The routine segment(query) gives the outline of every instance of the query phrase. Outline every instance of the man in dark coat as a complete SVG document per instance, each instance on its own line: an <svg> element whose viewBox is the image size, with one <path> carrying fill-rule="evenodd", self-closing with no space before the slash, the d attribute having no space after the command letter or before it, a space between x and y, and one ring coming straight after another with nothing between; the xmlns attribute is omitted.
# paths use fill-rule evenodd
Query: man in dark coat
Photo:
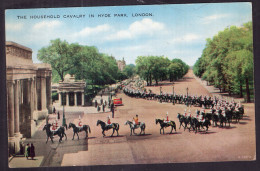
<svg viewBox="0 0 260 171"><path fill-rule="evenodd" d="M35 155L35 148L32 142L30 149L30 156L32 160L34 159Z"/></svg>

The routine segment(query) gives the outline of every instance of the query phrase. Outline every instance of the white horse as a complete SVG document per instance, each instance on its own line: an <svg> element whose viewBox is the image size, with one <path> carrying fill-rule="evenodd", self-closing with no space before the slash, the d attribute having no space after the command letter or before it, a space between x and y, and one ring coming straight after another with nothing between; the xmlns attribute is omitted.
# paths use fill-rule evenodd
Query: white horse
<svg viewBox="0 0 260 171"><path fill-rule="evenodd" d="M143 132L144 135L145 133L145 128L146 126L144 122L142 122L138 125L132 124L134 123L128 120L125 122L125 125L129 124L131 132L130 136L131 134L132 136L132 131L135 135L136 133L134 131L135 129L140 128L141 130L139 135Z"/></svg>

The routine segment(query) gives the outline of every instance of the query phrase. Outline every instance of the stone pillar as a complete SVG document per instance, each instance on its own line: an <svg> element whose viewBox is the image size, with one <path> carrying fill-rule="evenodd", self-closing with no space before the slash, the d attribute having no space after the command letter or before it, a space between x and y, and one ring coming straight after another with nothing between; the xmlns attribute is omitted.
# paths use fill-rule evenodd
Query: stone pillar
<svg viewBox="0 0 260 171"><path fill-rule="evenodd" d="M62 107L62 99L61 92L58 92L59 98L59 103Z"/></svg>
<svg viewBox="0 0 260 171"><path fill-rule="evenodd" d="M47 110L46 105L46 78L45 77L41 77L41 104L42 110Z"/></svg>
<svg viewBox="0 0 260 171"><path fill-rule="evenodd" d="M82 106L86 105L85 104L84 92L82 92Z"/></svg>
<svg viewBox="0 0 260 171"><path fill-rule="evenodd" d="M14 91L14 133L17 135L21 134L20 133L19 118L19 112L20 106L19 99L20 85L20 81L16 81Z"/></svg>
<svg viewBox="0 0 260 171"><path fill-rule="evenodd" d="M7 91L8 105L7 103L8 107L8 131L9 137L14 137L14 90L13 81L8 81L7 86Z"/></svg>
<svg viewBox="0 0 260 171"><path fill-rule="evenodd" d="M46 98L47 102L47 108L49 113L52 113L52 100L51 93L52 95L51 88L51 77L47 76L49 77L46 77L46 92L47 100Z"/></svg>
<svg viewBox="0 0 260 171"><path fill-rule="evenodd" d="M77 92L74 92L74 106L77 106Z"/></svg>
<svg viewBox="0 0 260 171"><path fill-rule="evenodd" d="M66 92L66 106L69 106L69 92Z"/></svg>
<svg viewBox="0 0 260 171"><path fill-rule="evenodd" d="M34 93L34 109L36 112L37 108L37 104L38 100L37 93L37 80L35 76L33 83L34 81L34 91L33 89Z"/></svg>
<svg viewBox="0 0 260 171"><path fill-rule="evenodd" d="M34 105L35 101L34 96L34 81L32 78L30 81L31 86L30 84L31 89L30 90L31 104L31 113L35 112L34 111Z"/></svg>

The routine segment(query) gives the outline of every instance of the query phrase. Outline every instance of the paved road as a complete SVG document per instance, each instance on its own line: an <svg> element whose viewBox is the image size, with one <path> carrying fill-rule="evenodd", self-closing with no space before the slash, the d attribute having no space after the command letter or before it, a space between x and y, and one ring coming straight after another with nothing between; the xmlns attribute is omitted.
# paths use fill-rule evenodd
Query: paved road
<svg viewBox="0 0 260 171"><path fill-rule="evenodd" d="M119 136L111 137L112 131L110 130L106 132L107 137L103 138L100 127L96 126L97 120L101 120L106 121L107 117L112 115L111 112L99 113L93 108L72 107L66 109L66 113L67 123L72 122L76 123L80 115L84 124L90 125L91 129L91 133L88 139L84 139L85 133L80 133L80 139L72 140L72 130L67 130L66 132L68 139L59 144L56 137L54 143L45 143L46 139L45 132L41 131L43 124L39 129L33 138L25 140L28 142L33 142L36 148L36 155L41 166L76 166L99 165L138 164L165 163L194 162L233 161L255 160L255 119L254 104L245 104L245 118L238 124L234 123L228 128L210 127L208 134L201 132L196 134L193 132L184 131L183 128L179 129L179 125L177 117L177 113L183 113L187 106L178 104L162 103L142 99L130 98L123 94L118 94L118 98L122 97L124 106L118 106L115 112L115 117L110 120L120 124ZM175 82L175 91L179 94L186 94L186 89L188 86L190 94L205 95L212 94L199 82L194 77L191 71L181 80ZM145 122L146 126L145 135L138 135L130 136L130 130L128 125L124 125L126 120L131 120L138 113L140 121ZM165 118L166 111L169 113L169 119L175 121L177 125L177 131L169 135L170 128L165 129L165 135L160 135L160 126L155 124L155 118ZM172 84L163 81L162 91L172 93ZM146 88L151 90L159 94L160 86L151 86ZM27 161L24 158L24 162L30 167L36 167L31 165L32 161ZM198 107L191 107L190 109L193 114ZM137 134L140 131L136 130ZM56 109L61 110L61 108Z"/></svg>
<svg viewBox="0 0 260 171"><path fill-rule="evenodd" d="M169 103L159 103L155 101L150 101L142 99L137 99L128 97L123 94L118 94L118 97L122 97L124 106L117 107L115 117L112 121L120 124L120 137L109 137L103 138L100 127L95 126L98 119L105 121L107 116L111 113L101 114L90 114L84 115L84 122L88 123L92 129L91 139L88 140L88 150L64 155L61 166L66 166L77 165L75 166L92 165L127 164L171 163L186 162L232 161L249 160L255 160L255 121L254 104L245 104L245 118L238 124L234 123L228 128L210 127L208 134L201 132L197 134L179 129L173 134L168 134L170 130L167 127L165 135L160 135L159 130L159 125L155 125L155 118L164 118L168 111L170 119L176 122L178 127L177 113L182 113L186 107L185 105L173 105ZM183 79L175 83L175 91L185 94L187 86L189 89L189 93L200 95L210 95L209 91L195 79L191 71ZM139 116L139 120L147 124L146 133L144 136L130 136L130 131L129 127L124 125L125 120L131 120L137 113ZM172 84L166 84L163 88L164 92L172 93ZM159 86L150 86L153 92L159 93ZM198 107L191 107L190 109L193 114ZM112 133L108 130L107 135Z"/></svg>

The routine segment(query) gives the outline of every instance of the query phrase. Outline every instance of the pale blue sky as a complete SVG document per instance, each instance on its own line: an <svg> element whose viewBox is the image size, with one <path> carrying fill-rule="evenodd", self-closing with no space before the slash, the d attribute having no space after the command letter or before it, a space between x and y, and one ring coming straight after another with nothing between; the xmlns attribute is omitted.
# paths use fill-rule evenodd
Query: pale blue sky
<svg viewBox="0 0 260 171"><path fill-rule="evenodd" d="M38 64L37 54L38 50L43 47L48 46L50 41L59 38L70 43L77 43L90 46L96 46L100 52L112 55L117 59L125 59L127 64L134 63L137 56L146 55L162 55L168 57L169 59L180 58L189 65L194 65L195 61L200 57L205 46L206 38L211 38L220 31L232 25L240 26L244 23L252 20L252 8L251 3L214 3L192 4L154 5L131 6L97 7L61 8L33 9L18 9L6 11L6 41L13 41L33 49L33 61ZM35 15L49 15L60 16L60 18L46 19L29 19ZM62 17L65 15L85 15L85 18L77 18L71 19ZM132 17L136 13L152 13L153 16ZM112 17L98 17L97 14L110 14ZM126 17L113 17L116 13L128 15ZM18 19L18 16L26 16L28 19ZM93 14L95 18L90 18L88 14Z"/></svg>

